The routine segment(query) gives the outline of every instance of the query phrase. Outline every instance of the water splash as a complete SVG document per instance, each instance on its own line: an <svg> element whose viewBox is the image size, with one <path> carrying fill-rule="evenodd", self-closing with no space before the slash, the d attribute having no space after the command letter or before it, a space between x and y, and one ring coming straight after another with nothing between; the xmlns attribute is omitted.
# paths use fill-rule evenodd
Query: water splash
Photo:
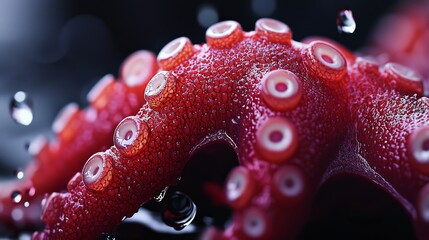
<svg viewBox="0 0 429 240"><path fill-rule="evenodd" d="M356 23L353 17L352 12L351 10L341 10L338 15L337 20L337 28L339 32L339 33L352 34L356 29Z"/></svg>
<svg viewBox="0 0 429 240"><path fill-rule="evenodd" d="M32 123L33 119L32 101L26 93L22 91L17 91L14 95L10 103L10 111L12 119L13 119L19 124L26 126L30 125Z"/></svg>

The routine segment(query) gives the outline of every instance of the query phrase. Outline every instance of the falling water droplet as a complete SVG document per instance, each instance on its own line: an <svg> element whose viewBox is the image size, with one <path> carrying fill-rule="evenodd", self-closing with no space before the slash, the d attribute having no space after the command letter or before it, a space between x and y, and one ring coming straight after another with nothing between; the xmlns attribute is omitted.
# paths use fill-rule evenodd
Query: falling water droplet
<svg viewBox="0 0 429 240"><path fill-rule="evenodd" d="M22 199L22 194L18 191L13 191L11 195L12 200L16 203L19 203Z"/></svg>
<svg viewBox="0 0 429 240"><path fill-rule="evenodd" d="M356 23L353 17L352 12L351 10L341 10L338 15L337 20L337 28L340 34L341 33L352 34L356 29Z"/></svg>
<svg viewBox="0 0 429 240"><path fill-rule="evenodd" d="M183 193L177 191L170 196L167 201L162 213L162 219L167 225L172 227L176 230L181 230L190 224L193 220L195 218L197 209L195 204L193 202L190 197Z"/></svg>
<svg viewBox="0 0 429 240"><path fill-rule="evenodd" d="M26 93L22 91L17 91L14 95L10 103L10 109L11 117L19 124L26 126L30 125L32 123L33 119L32 101Z"/></svg>
<svg viewBox="0 0 429 240"><path fill-rule="evenodd" d="M16 169L15 169L13 173L16 178L20 180L24 178L24 171L22 169L18 168Z"/></svg>

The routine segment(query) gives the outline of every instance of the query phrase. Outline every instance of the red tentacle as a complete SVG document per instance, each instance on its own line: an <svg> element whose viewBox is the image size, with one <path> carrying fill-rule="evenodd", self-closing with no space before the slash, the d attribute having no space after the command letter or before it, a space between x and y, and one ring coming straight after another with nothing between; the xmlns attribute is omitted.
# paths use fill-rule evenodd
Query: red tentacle
<svg viewBox="0 0 429 240"><path fill-rule="evenodd" d="M40 202L45 194L65 189L68 181L75 173L81 170L85 162L94 152L105 149L111 144L111 136L118 122L124 117L137 112L140 107L145 101L142 94L150 78L154 75L158 68L155 58L151 52L141 51L133 54L126 60L121 68L121 80L115 80L112 75L106 75L94 86L87 96L88 101L90 105L84 109L79 109L77 105L73 103L65 106L53 123L52 128L57 137L53 141L48 141L42 137L34 140L30 147L30 151L34 156L35 160L25 169L24 179L1 184L0 201L0 223L19 226L39 222ZM23 197L19 201L12 201L11 194L18 191ZM18 210L23 210L19 216L12 214ZM29 202L31 209L27 208L22 204Z"/></svg>

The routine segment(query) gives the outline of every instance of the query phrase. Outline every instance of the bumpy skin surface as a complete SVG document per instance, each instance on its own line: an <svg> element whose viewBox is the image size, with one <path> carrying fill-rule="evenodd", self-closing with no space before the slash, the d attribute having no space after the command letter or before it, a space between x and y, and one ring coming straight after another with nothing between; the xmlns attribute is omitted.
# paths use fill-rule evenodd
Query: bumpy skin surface
<svg viewBox="0 0 429 240"><path fill-rule="evenodd" d="M344 49L340 51L333 45L319 41L300 43L291 40L291 32L287 26L274 20L262 19L256 23L256 31L245 33L235 21L218 23L207 30L207 44L192 46L187 38L180 38L167 45L158 56L160 67L169 70L158 73L151 81L145 91L146 102L136 116L126 118L118 126L114 134L114 146L104 152L97 153L90 158L82 171L69 182L67 193L54 193L46 200L42 217L47 226L44 230L33 235L33 239L93 239L103 232L111 232L124 216L131 216L142 204L155 196L167 186L176 184L187 161L196 151L212 143L222 141L231 145L235 150L241 165L231 171L225 186L226 197L234 212L231 224L224 230L209 229L204 235L204 239L293 239L306 219L312 201L321 185L330 178L343 174L357 175L375 184L398 200L409 213L420 239L429 238L428 204L429 200L427 162L426 128L429 124L428 98L422 96L422 81L397 65L385 65L355 57Z"/></svg>
<svg viewBox="0 0 429 240"><path fill-rule="evenodd" d="M140 93L146 86L149 80L158 69L155 57L151 52L141 51L130 56L122 66L120 80L115 80L112 75L107 75L95 85L88 95L89 106L84 109L79 109L77 104L69 104L60 113L53 125L53 130L56 136L54 140L49 141L43 137L37 138L31 144L29 149L35 159L24 171L25 178L1 183L0 188L0 224L4 226L16 227L31 226L40 222L41 206L40 202L45 194L65 189L67 183L82 167L86 161L94 152L107 149L111 144L111 136L117 124L125 117L136 112L145 101ZM12 192L19 192L23 198L18 202L11 201ZM22 212L21 217L12 217L14 211ZM23 207L26 201L30 203L30 207ZM139 74L139 69L145 72L145 74Z"/></svg>

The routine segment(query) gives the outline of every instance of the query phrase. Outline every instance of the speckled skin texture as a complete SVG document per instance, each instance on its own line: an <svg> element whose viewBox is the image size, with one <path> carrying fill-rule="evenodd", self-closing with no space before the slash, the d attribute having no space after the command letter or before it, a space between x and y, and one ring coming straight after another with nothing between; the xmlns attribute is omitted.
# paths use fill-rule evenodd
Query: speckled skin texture
<svg viewBox="0 0 429 240"><path fill-rule="evenodd" d="M231 145L238 157L240 166L232 170L226 185L226 195L233 212L232 223L224 230L209 229L204 236L209 239L293 239L305 221L312 202L320 186L332 177L343 174L357 175L375 184L398 200L409 213L419 238L428 238L428 223L423 217L428 190L424 190L429 178L422 170L425 163L416 161L410 148L415 142L409 143L409 136L428 124L429 111L426 98L422 96L421 81L409 81L386 67L353 55L321 41L315 41L307 44L291 41L291 31L281 23L262 20L268 28L257 27L255 32L244 33L236 22L225 22L208 29L207 44L190 46L187 39L177 40L172 48L163 49L158 58L162 71L149 83L145 93L146 102L135 116L122 121L114 134L115 146L90 158L82 172L77 174L68 184L68 193L53 193L46 201L42 217L47 226L44 230L33 235L33 239L93 239L103 232L111 232L123 217L130 217L141 205L157 195L167 186L176 184L189 158L198 150L210 144L221 141ZM278 69L288 70L296 76L300 83L298 90L302 97L290 110L276 111L261 95L262 81L267 74ZM274 85L279 92L285 86ZM94 157L103 160L93 162ZM130 131L118 131L124 128Z"/></svg>

